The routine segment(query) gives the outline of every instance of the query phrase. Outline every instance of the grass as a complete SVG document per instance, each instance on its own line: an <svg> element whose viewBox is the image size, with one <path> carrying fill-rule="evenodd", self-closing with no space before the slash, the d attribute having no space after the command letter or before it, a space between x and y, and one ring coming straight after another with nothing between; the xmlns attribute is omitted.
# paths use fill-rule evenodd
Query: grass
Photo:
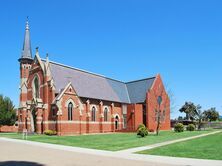
<svg viewBox="0 0 222 166"><path fill-rule="evenodd" d="M70 136L56 136L36 135L32 135L28 136L28 140L33 141L48 143L64 145L79 147L89 148L96 149L114 151L122 150L130 148L138 147L162 142L172 140L193 136L206 133L212 132L212 130L208 130L204 131L198 131L190 132L176 133L172 131L161 131L159 136L154 135L150 134L150 135L144 138L140 138L134 133L120 133L106 134L92 135ZM17 139L22 139L22 135L16 133L6 134L0 133L0 137L5 137Z"/></svg>
<svg viewBox="0 0 222 166"><path fill-rule="evenodd" d="M218 160L222 160L222 133L218 133L218 134L211 135L204 137L187 141L173 144L153 149L140 152L138 153L141 154L157 155L164 156L181 157L190 158L207 159Z"/></svg>

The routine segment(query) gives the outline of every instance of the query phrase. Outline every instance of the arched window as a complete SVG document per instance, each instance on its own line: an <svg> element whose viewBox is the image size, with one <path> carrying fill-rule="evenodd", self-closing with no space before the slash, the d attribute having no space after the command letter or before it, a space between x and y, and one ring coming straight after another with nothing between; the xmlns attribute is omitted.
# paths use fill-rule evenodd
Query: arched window
<svg viewBox="0 0 222 166"><path fill-rule="evenodd" d="M33 94L35 98L39 98L40 94L39 96L39 82L38 77L35 77L34 80L33 85L34 83L33 87L34 85L33 90Z"/></svg>
<svg viewBox="0 0 222 166"><path fill-rule="evenodd" d="M119 118L116 114L115 121L115 130L118 130L119 128Z"/></svg>
<svg viewBox="0 0 222 166"><path fill-rule="evenodd" d="M108 120L108 110L107 106L104 110L104 121L107 122Z"/></svg>
<svg viewBox="0 0 222 166"><path fill-rule="evenodd" d="M92 119L91 120L95 122L96 120L96 110L95 106L93 106L91 112L92 115L91 116Z"/></svg>
<svg viewBox="0 0 222 166"><path fill-rule="evenodd" d="M68 105L68 120L71 121L72 121L73 117L72 113L73 111L73 104L70 102Z"/></svg>

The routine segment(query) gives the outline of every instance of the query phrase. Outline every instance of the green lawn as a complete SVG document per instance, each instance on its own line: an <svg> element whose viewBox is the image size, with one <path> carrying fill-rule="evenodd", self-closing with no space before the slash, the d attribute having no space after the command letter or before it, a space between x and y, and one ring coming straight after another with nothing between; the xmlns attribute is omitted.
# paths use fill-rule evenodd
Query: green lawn
<svg viewBox="0 0 222 166"><path fill-rule="evenodd" d="M28 140L33 141L65 145L79 147L83 147L87 148L98 149L104 150L115 151L131 148L143 146L153 144L176 139L188 137L201 134L206 133L212 132L212 130L207 130L209 131L198 131L190 132L176 133L172 131L162 131L159 136L154 135L150 135L144 138L141 138L137 137L135 133L121 133L105 134L93 135L71 136L54 136L36 135L28 136ZM6 134L0 133L0 137L5 137L17 139L22 139L22 135L20 134L15 133L11 134Z"/></svg>
<svg viewBox="0 0 222 166"><path fill-rule="evenodd" d="M157 148L140 152L138 153L142 154L159 155L164 156L183 157L190 158L207 159L222 160L222 133L218 133L218 134L211 135L204 137L196 139L178 143L173 144L162 147Z"/></svg>

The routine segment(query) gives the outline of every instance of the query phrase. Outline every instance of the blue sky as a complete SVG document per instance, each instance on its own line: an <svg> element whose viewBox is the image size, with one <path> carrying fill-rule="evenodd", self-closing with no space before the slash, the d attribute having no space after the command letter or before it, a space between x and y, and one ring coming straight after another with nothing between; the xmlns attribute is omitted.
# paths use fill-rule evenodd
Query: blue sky
<svg viewBox="0 0 222 166"><path fill-rule="evenodd" d="M43 59L48 52L51 60L94 72L124 81L128 81L153 76L160 72L167 87L173 92L174 96L175 108L172 114L173 118L179 116L178 109L185 101L193 101L194 103L202 105L203 109L214 107L222 114L222 12L222 1L208 0L210 1L198 0L175 1L131 0L112 0L100 1L96 0L60 1L23 0L17 1L7 0L1 1L0 10L0 18L1 22L0 31L0 55L1 53L0 70L1 74L0 81L0 93L10 97L17 106L19 98L19 64L17 60L20 56L23 42L26 16L29 16L33 54L36 46L39 46L40 54Z"/></svg>

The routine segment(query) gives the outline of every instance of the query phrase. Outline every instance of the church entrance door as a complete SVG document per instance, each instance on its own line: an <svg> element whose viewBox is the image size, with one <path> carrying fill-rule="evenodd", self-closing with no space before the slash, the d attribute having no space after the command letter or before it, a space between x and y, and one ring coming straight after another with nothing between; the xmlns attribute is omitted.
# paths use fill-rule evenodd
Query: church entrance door
<svg viewBox="0 0 222 166"><path fill-rule="evenodd" d="M37 117L35 108L33 108L31 112L31 132L34 132L32 133L36 132L36 123L37 125L36 121L36 117Z"/></svg>

